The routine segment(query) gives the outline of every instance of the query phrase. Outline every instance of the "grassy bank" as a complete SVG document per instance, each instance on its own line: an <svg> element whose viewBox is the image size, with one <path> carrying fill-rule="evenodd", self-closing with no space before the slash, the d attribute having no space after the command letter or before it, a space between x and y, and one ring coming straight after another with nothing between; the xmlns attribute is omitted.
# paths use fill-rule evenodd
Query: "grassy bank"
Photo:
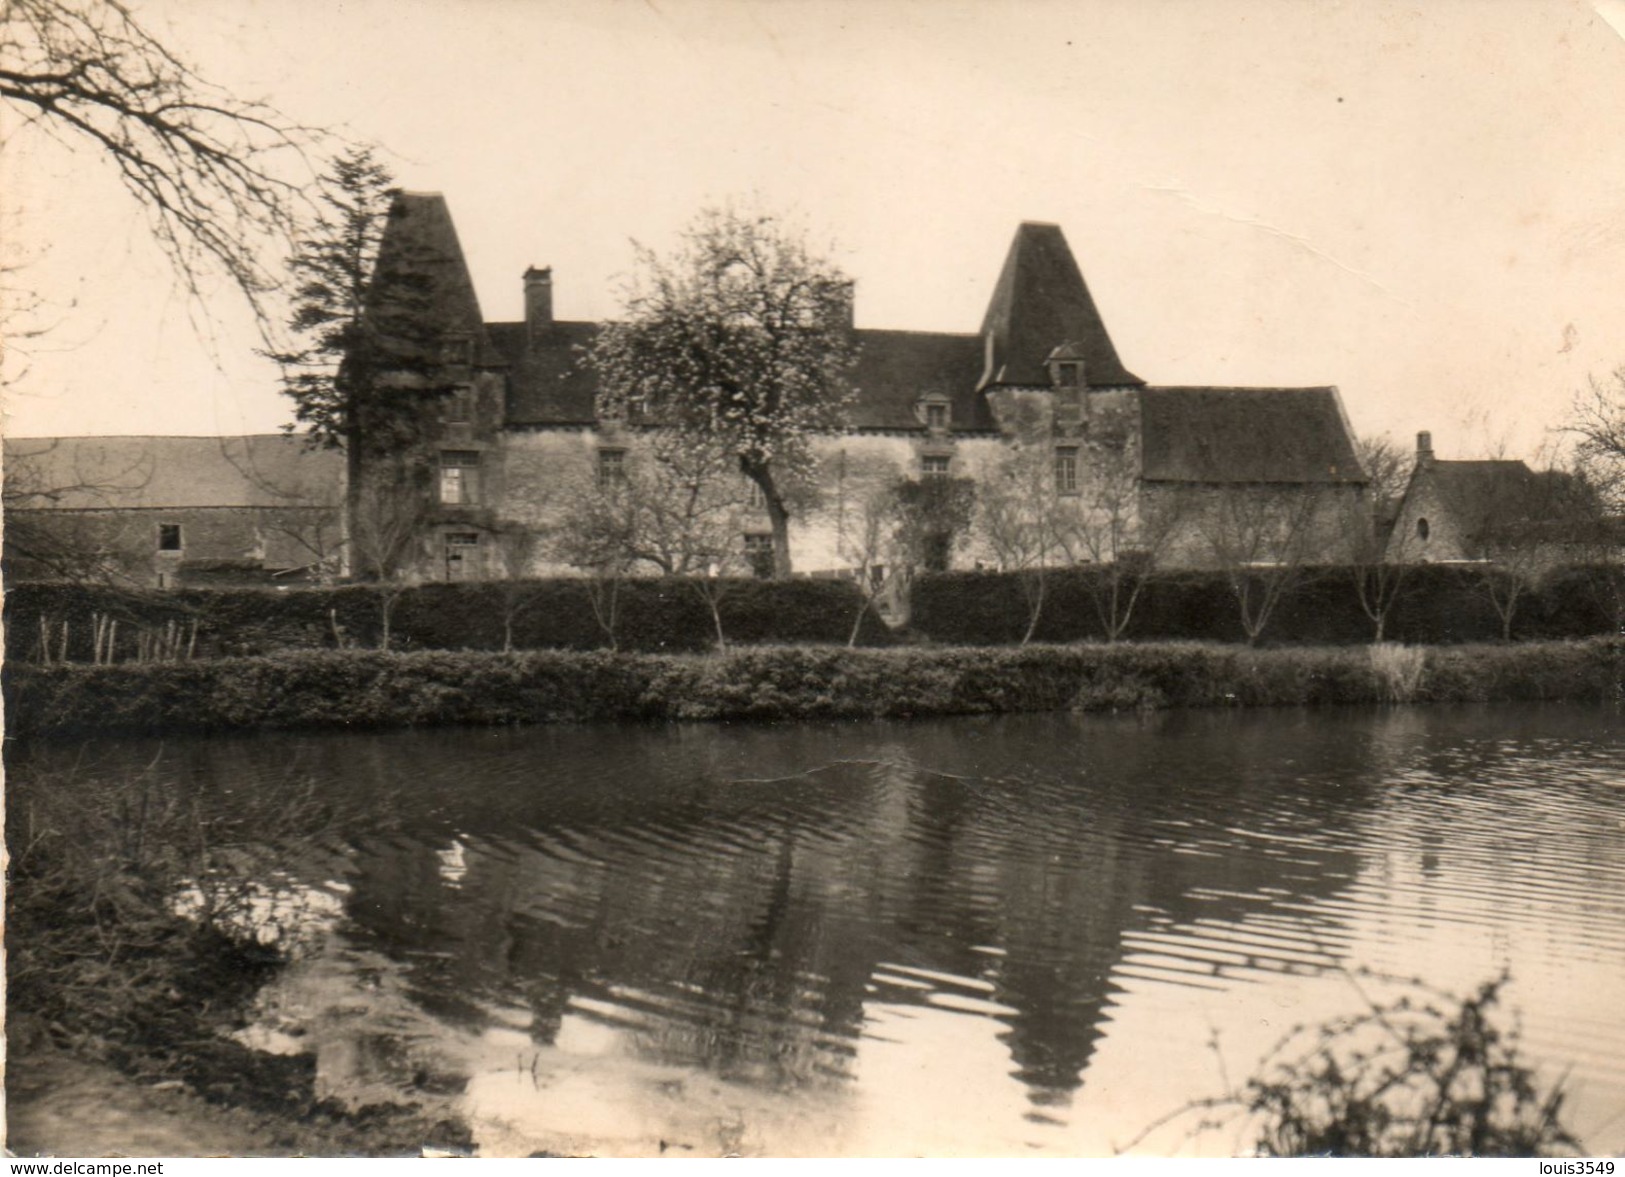
<svg viewBox="0 0 1625 1177"><path fill-rule="evenodd" d="M899 717L1060 710L1454 701L1609 700L1621 697L1625 673L1625 638L1599 638L1586 641L1443 647L1325 647L1259 649L1191 643L964 648L860 649L801 647L739 649L711 655L660 655L557 651L515 653L318 651L196 662L8 668L6 684L7 723L15 736L65 738L94 733L161 733L248 728L370 727L612 720L687 720Z"/></svg>
<svg viewBox="0 0 1625 1177"><path fill-rule="evenodd" d="M21 1074L29 1081L7 1091L13 1146L81 1156L98 1139L125 1150L145 1115L200 1125L198 1142L168 1146L178 1155L223 1144L276 1155L319 1154L416 1155L423 1143L466 1148L468 1129L445 1110L426 1103L349 1109L319 1095L314 1056L257 1052L232 1039L258 989L289 961L299 945L260 913L256 880L266 873L266 845L321 829L322 812L293 786L244 797L231 813L207 813L175 783L148 772L113 779L41 769L23 757L6 766L6 842L10 857L6 903L8 1080ZM106 1133L63 1133L63 1107L94 1107L99 1092L122 1100L132 1124L124 1142ZM176 903L183 895L194 899L184 914Z"/></svg>

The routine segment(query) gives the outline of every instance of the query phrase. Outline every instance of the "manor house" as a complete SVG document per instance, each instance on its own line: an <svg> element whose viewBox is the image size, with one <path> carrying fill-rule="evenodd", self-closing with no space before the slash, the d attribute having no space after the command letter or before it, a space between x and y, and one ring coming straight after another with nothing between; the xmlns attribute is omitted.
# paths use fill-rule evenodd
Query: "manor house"
<svg viewBox="0 0 1625 1177"><path fill-rule="evenodd" d="M1348 555L1350 520L1364 520L1365 480L1335 387L1281 389L1153 386L1123 365L1059 226L1024 222L1016 232L978 332L954 333L857 328L856 400L847 432L819 441L823 495L790 523L791 556L796 572L833 572L850 565L840 533L852 483L886 478L981 477L1014 445L1041 455L1057 496L1085 493L1102 460L1129 471L1140 511L1172 506L1180 524L1159 557L1167 565L1213 564L1219 505L1243 495L1255 510L1286 504L1276 515L1306 517L1308 525L1272 523L1274 534L1256 537L1249 559L1270 562L1273 545L1309 542L1294 558L1331 562ZM397 198L383 250L435 273L436 306L447 358L464 376L463 391L448 399L434 439L439 470L423 540L424 571L436 579L510 575L521 570L500 566L492 539L505 528L546 528L556 487L585 478L612 481L634 440L620 424L599 419L594 374L584 358L598 325L555 317L551 269L530 267L523 274L525 318L518 322L486 322L480 309L446 202L440 194L406 193ZM765 510L740 516L739 545L758 550L771 542ZM955 552L957 565L988 561L972 543ZM543 555L524 571L558 572Z"/></svg>
<svg viewBox="0 0 1625 1177"><path fill-rule="evenodd" d="M1122 363L1059 226L1026 222L1017 229L979 330L971 334L851 328L857 348L855 400L846 432L818 439L818 492L791 512L790 555L797 573L840 574L854 567L849 532L865 489L910 479L1005 477L1013 453L1022 454L1056 509L1113 505L1112 529L1130 540L1112 552L1054 548L1045 563L1114 559L1135 552L1152 516L1166 524L1155 550L1136 552L1169 567L1345 560L1367 519L1366 485L1336 388L1258 389L1150 386ZM576 573L549 543L512 544L513 537L558 534L569 488L614 485L647 437L598 413L595 377L585 358L599 325L554 317L552 271L526 269L522 322L485 321L446 202L439 194L403 193L392 206L379 265L407 263L425 278L449 396L436 399L420 460L430 474L415 491L407 554L390 563L430 580ZM201 578L291 579L335 573L346 560L338 524L344 464L291 438L233 439L43 439L7 447L8 523L33 525L47 553L73 552L78 564L147 584L195 583ZM735 477L738 568L773 551L768 516L742 475ZM1009 566L1011 557L973 539L953 547L953 565ZM64 575L12 543L7 556L13 576ZM351 566L365 564L358 525L349 544Z"/></svg>

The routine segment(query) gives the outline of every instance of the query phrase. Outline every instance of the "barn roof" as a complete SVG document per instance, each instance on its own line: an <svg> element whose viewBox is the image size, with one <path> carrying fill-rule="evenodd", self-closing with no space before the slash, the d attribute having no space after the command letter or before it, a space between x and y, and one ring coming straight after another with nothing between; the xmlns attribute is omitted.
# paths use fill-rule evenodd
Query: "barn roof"
<svg viewBox="0 0 1625 1177"><path fill-rule="evenodd" d="M4 439L6 508L59 510L333 506L342 500L344 458L338 451L308 448L302 438L272 434L230 437L121 436Z"/></svg>
<svg viewBox="0 0 1625 1177"><path fill-rule="evenodd" d="M1148 387L1141 391L1143 440L1142 475L1147 481L1217 483L1361 483L1365 481L1335 387L1280 389L1188 387Z"/></svg>

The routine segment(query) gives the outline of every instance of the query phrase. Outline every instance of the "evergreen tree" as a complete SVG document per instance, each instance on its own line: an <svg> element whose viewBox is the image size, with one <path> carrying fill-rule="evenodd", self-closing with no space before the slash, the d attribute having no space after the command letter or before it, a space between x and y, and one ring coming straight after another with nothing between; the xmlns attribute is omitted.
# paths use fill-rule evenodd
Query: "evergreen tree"
<svg viewBox="0 0 1625 1177"><path fill-rule="evenodd" d="M290 432L303 426L312 445L343 450L347 456L346 517L352 541L368 530L360 514L384 499L415 499L428 492L423 477L405 478L402 472L423 474L411 457L434 416L427 410L454 387L440 353L442 332L434 312L434 269L414 257L406 244L393 245L388 229L400 212L392 176L368 148L356 148L335 159L319 188L320 212L288 264L294 277L291 330L298 342L291 351L269 353L282 367L284 392L293 399L295 423L286 427ZM367 578L390 578L398 570L377 565L352 543L353 553L364 566L355 570ZM401 503L392 503L390 516L401 515Z"/></svg>

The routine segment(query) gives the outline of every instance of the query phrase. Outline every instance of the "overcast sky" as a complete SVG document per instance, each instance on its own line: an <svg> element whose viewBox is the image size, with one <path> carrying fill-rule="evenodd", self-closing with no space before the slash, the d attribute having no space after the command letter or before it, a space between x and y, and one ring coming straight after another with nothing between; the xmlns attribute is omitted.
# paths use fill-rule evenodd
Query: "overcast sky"
<svg viewBox="0 0 1625 1177"><path fill-rule="evenodd" d="M518 318L526 265L554 265L557 313L569 319L611 316L633 238L661 248L702 205L740 195L801 213L856 281L860 326L976 331L1013 231L1023 218L1061 223L1126 365L1153 384L1338 385L1356 431L1400 437L1431 428L1441 457L1534 452L1584 381L1625 363L1625 0L1489 0L1341 3L947 0L730 0L132 0L137 13L205 76L305 120L383 145L403 187L446 194L487 319ZM272 431L291 415L226 291L208 344L103 160L22 135L4 153L9 248L50 246L21 276L67 310L6 405L12 435Z"/></svg>

